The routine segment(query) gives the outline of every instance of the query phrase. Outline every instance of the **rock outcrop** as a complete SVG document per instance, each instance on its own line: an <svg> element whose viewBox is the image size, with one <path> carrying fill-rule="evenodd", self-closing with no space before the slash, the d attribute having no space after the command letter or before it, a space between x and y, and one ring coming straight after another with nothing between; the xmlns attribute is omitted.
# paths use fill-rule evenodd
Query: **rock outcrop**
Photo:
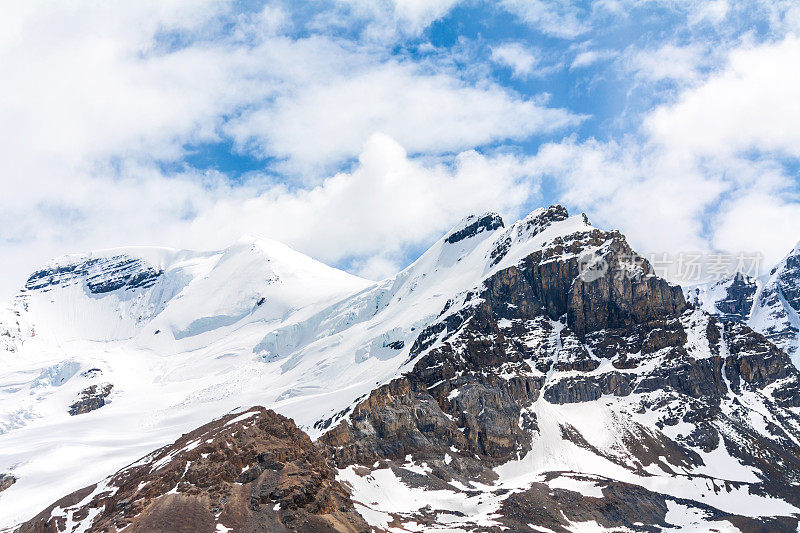
<svg viewBox="0 0 800 533"><path fill-rule="evenodd" d="M800 369L800 326L797 319L800 314L800 243L766 274L756 279L738 272L734 275L711 284L687 288L687 298L693 304L728 321L736 321L743 322L761 334L792 358L794 365Z"/></svg>
<svg viewBox="0 0 800 533"><path fill-rule="evenodd" d="M289 419L260 407L227 415L184 435L173 444L154 452L99 483L76 492L55 503L19 529L19 533L64 531L69 523L70 530L114 532L124 529L131 532L215 531L260 532L264 531L347 532L366 532L370 529L354 508L346 489L335 480L335 472L328 464L326 455Z"/></svg>
<svg viewBox="0 0 800 533"><path fill-rule="evenodd" d="M10 487L16 482L16 478L10 474L0 474L0 492L4 491Z"/></svg>
<svg viewBox="0 0 800 533"><path fill-rule="evenodd" d="M732 320L747 321L751 311L755 294L757 289L757 285L754 279L741 273L737 272L734 276L730 284L726 287L726 293L724 298L716 302L716 306L726 319Z"/></svg>
<svg viewBox="0 0 800 533"><path fill-rule="evenodd" d="M474 236L484 231L493 231L504 226L502 219L498 214L491 213L481 216L471 216L466 219L463 224L463 228L449 235L445 239L446 242L452 244Z"/></svg>
<svg viewBox="0 0 800 533"><path fill-rule="evenodd" d="M757 280L738 271L733 277L724 279L707 286L692 287L687 290L687 298L693 305L702 307L708 311L718 315L727 320L733 320L747 323L751 315L755 296L758 290Z"/></svg>
<svg viewBox="0 0 800 533"><path fill-rule="evenodd" d="M104 406L113 388L113 384L108 383L99 385L92 385L81 391L80 395L74 403L70 405L68 410L69 414L73 416L87 413L98 409Z"/></svg>

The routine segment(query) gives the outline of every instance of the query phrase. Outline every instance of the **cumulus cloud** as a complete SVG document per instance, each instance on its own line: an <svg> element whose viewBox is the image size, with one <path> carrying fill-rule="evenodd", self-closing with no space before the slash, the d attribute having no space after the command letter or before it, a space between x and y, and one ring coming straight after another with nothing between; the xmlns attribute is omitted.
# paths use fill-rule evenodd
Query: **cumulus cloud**
<svg viewBox="0 0 800 533"><path fill-rule="evenodd" d="M447 46L424 32L453 12L458 0L338 1L308 4L309 19L297 15L291 2L269 2L253 12L230 0L146 0L121 4L78 1L60 4L31 0L7 7L0 22L0 187L0 258L4 265L0 294L19 285L33 266L56 254L129 244L155 244L205 249L223 247L245 232L279 239L321 259L376 278L390 273L466 213L493 209L512 218L539 196L539 179L555 180L555 192L544 201L560 200L588 212L598 225L622 228L643 251L761 247L770 258L780 255L797 240L798 201L791 173L800 155L797 66L800 12L787 1L735 3L676 0L640 3L611 0L592 5L568 1L506 0L499 5L535 31L521 30L512 43L478 36ZM587 117L547 102L593 111L580 97L585 78L610 80L607 69L621 67L641 82L676 81L653 99L661 104L656 110L625 109L632 116L645 116L641 128L621 136L596 123L583 127ZM645 40L629 47L620 61L607 61L617 52L600 23L658 7L679 13L687 23L666 42ZM265 167L242 176L192 168L186 154L210 144L230 146ZM543 76L538 57L553 57L553 45L573 60L573 70L560 68L557 84ZM768 22L764 35L738 34L728 27L749 10ZM516 90L502 86L488 60L512 68ZM697 45L697 33L727 36L709 60L710 46ZM507 23L508 15L478 3L464 3L464 10L484 8ZM538 89L564 92L549 100Z"/></svg>
<svg viewBox="0 0 800 533"><path fill-rule="evenodd" d="M145 0L121 5L75 2L57 5L33 0L8 7L0 24L0 59L4 70L0 82L0 256L5 264L1 293L19 285L24 275L51 255L125 244L156 244L202 248L219 247L247 231L281 239L327 261L351 260L371 276L387 269L405 247L416 246L476 207L515 210L528 195L534 182L518 190L522 164L512 158L485 156L469 150L474 147L551 131L580 122L581 117L485 81L467 81L450 70L390 58L381 46L311 33L300 37L283 34L296 22L279 6L268 4L254 12L239 12L226 0L162 2ZM243 178L190 168L183 159L195 146L233 141L267 163L282 160L284 170L305 171L304 181L279 180L268 170ZM421 24L446 12L447 4L398 3L395 9ZM336 174L321 169L338 162L356 162L352 173ZM503 191L519 195L515 200L503 200ZM322 215L338 219L340 223L322 223ZM431 200L410 199L411 192ZM401 220L414 214L415 224Z"/></svg>
<svg viewBox="0 0 800 533"><path fill-rule="evenodd" d="M765 260L763 267L769 268L780 258L789 252L800 239L797 228L800 221L800 204L795 195L771 191L763 191L756 188L748 188L737 193L723 203L713 222L713 244L716 249L725 250L758 251L764 254Z"/></svg>
<svg viewBox="0 0 800 533"><path fill-rule="evenodd" d="M737 158L701 162L686 158L665 146L643 145L636 141L621 144L591 140L545 144L531 164L537 168L537 174L555 180L560 200L573 209L587 212L595 226L621 229L633 247L641 253L675 257L682 253L759 253L764 258L760 268L769 268L791 249L800 237L800 198L781 165L771 160L753 160ZM668 273L677 281L682 281L674 263Z"/></svg>
<svg viewBox="0 0 800 533"><path fill-rule="evenodd" d="M452 164L422 162L409 157L402 146L386 134L376 134L367 139L354 171L335 174L317 187L292 190L281 187L271 188L245 202L221 200L191 222L191 233L200 235L228 225L235 218L237 227L230 236L244 228L261 228L272 237L291 244L326 261L336 262L349 257L363 257L381 253L385 257L402 252L404 247L424 242L438 235L466 214L494 209L514 216L535 190L535 180L523 179L531 174L526 160L510 156L486 156L470 151L460 153Z"/></svg>
<svg viewBox="0 0 800 533"><path fill-rule="evenodd" d="M265 157L294 158L297 167L341 161L354 157L370 134L379 130L391 134L413 152L456 151L506 138L519 138L576 123L580 118L560 109L549 109L492 84L472 85L447 72L429 72L414 64L388 59L378 50L316 35L297 39L273 33L287 22L284 13L270 6L250 16L234 16L226 11L226 2L207 1L169 8L145 1L123 10L110 7L95 10L78 1L60 10L33 9L7 14L13 22L0 53L4 67L0 116L5 125L3 149L17 158L29 152L38 161L44 153L76 164L105 157L138 154L157 159L176 159L187 144L218 141L227 134ZM233 34L208 42L196 36L212 31L207 26L227 14L235 22ZM186 46L171 48L162 35L172 32L189 32ZM147 24L130 24L142 18Z"/></svg>
<svg viewBox="0 0 800 533"><path fill-rule="evenodd" d="M622 143L589 140L585 142L572 141L547 144L540 149L536 163L541 174L555 178L560 188L560 199L567 204L590 214L593 222L600 227L614 227L622 229L634 247L644 252L668 252L707 249L708 244L703 234L703 216L706 209L717 201L729 186L716 175L708 175L659 151L644 147L634 142Z"/></svg>

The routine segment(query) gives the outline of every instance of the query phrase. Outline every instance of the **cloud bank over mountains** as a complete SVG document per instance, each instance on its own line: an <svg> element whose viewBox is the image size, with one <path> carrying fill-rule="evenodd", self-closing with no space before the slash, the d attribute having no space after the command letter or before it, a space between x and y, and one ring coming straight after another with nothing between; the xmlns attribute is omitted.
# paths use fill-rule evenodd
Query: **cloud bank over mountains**
<svg viewBox="0 0 800 533"><path fill-rule="evenodd" d="M278 239L320 259L375 278L392 273L461 217L475 211L495 210L512 219L536 205L563 202L606 225L620 227L641 251L762 250L769 264L792 247L799 236L798 168L800 129L796 59L800 54L800 10L789 2L610 1L593 4L512 0L499 3L403 0L375 2L347 0L309 4L206 0L115 4L26 2L11 6L0 24L0 172L0 258L7 267L0 294L11 294L35 265L56 254L121 245L150 244L197 248L224 247L245 232Z"/></svg>

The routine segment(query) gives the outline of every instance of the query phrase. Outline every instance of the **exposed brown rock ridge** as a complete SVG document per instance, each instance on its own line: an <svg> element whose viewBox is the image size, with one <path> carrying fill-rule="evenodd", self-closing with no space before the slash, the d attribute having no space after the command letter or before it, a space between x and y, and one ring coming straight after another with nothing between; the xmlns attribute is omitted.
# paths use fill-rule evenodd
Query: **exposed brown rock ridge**
<svg viewBox="0 0 800 533"><path fill-rule="evenodd" d="M500 464L528 451L533 422L520 419L523 409L538 399L545 379L531 374L529 360L544 355L538 370L592 371L600 364L579 340L589 332L644 324L660 318L676 319L687 307L681 289L654 275L648 261L634 253L619 231L604 232L586 225L586 230L555 238L517 265L502 270L490 277L461 310L447 314L420 334L412 349L412 355L423 353L411 372L376 390L353 410L352 425L343 423L321 439L334 447L338 464L368 463L381 458L401 459L409 454L432 463L453 445L464 452L464 458L449 469L479 471L472 458L477 456L484 467ZM604 393L630 394L630 384L618 375L604 375L600 382L584 386L585 398L577 390L559 396L581 400L595 399ZM553 206L527 222L524 230L536 234L568 217L563 206ZM552 346L542 343L534 350L523 340L526 335L537 334L543 342L554 331L548 319L566 318L567 325ZM587 253L603 263L597 275L582 277ZM499 320L517 321L520 325L510 331L502 331ZM445 340L440 348L424 353L434 342ZM559 357L550 359L556 344L560 344Z"/></svg>
<svg viewBox="0 0 800 533"><path fill-rule="evenodd" d="M235 532L293 531L308 532L352 532L369 531L368 526L354 509L347 492L335 479L326 457L291 420L261 407L254 407L240 413L226 415L183 436L174 443L147 456L100 483L78 491L60 500L20 528L21 533L64 531L68 523L74 528L90 524L88 532L115 532L125 528L125 532L214 532L221 525Z"/></svg>

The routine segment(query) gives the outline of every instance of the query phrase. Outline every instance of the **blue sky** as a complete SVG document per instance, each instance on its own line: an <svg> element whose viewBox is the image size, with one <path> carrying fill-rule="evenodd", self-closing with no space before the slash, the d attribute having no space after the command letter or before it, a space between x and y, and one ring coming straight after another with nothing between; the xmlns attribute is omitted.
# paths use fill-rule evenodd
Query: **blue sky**
<svg viewBox="0 0 800 533"><path fill-rule="evenodd" d="M59 5L34 0L12 4L0 25L0 187L0 259L6 264L0 294L10 294L34 267L57 255L131 244L203 249L223 248L246 232L280 240L323 261L377 280L402 268L462 217L477 211L497 210L510 222L542 204L563 203L573 212L586 211L597 226L620 228L641 252L759 251L767 263L776 261L800 239L800 203L797 179L800 154L800 7L789 1L608 0L597 2L518 0L382 0L284 1L162 0L106 4L77 1Z"/></svg>

